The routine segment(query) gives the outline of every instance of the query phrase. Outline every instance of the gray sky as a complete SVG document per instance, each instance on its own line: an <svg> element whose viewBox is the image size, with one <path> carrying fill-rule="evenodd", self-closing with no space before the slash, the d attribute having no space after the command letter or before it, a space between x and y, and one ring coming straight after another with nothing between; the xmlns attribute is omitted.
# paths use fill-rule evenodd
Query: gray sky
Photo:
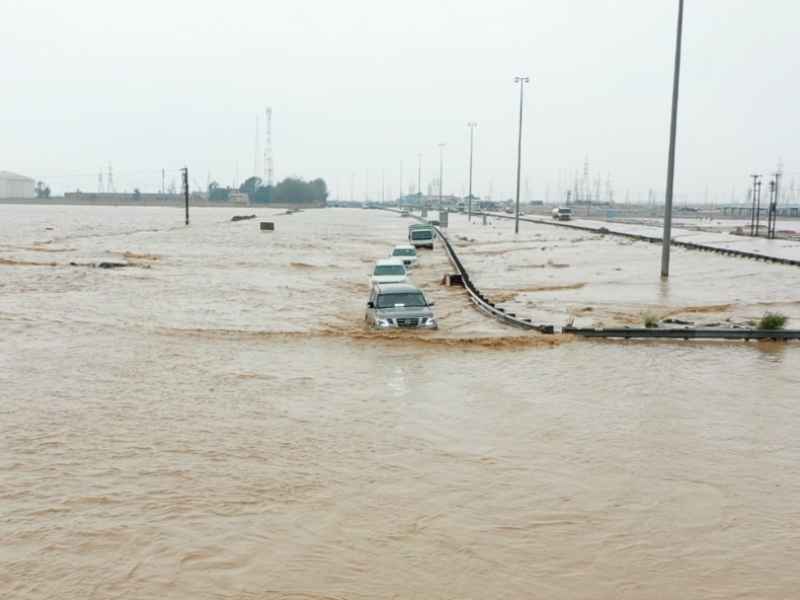
<svg viewBox="0 0 800 600"><path fill-rule="evenodd" d="M398 3L369 0L225 0L4 0L0 6L0 76L0 168L44 180L56 194L74 190L97 191L100 168L106 181L110 161L117 190L159 191L164 167L167 185L179 181L179 168L188 165L193 189L214 180L226 186L264 172L265 108L272 108L272 141L275 177L325 178L333 198L350 199L363 200L367 189L374 200L398 195L402 160L404 193L417 186L420 153L423 191L443 167L444 194L466 195L469 175L469 122L475 122L473 191L482 197L511 198L515 192L519 98L515 75L532 78L525 88L522 158L522 199L555 198L582 178L586 159L592 188L605 196L609 180L616 201L646 199L651 188L663 203L678 0L406 0ZM734 192L743 199L754 172L769 175L782 161L787 191L794 176L800 193L800 81L800 3L795 0L686 0L676 171L675 202L729 201Z"/></svg>

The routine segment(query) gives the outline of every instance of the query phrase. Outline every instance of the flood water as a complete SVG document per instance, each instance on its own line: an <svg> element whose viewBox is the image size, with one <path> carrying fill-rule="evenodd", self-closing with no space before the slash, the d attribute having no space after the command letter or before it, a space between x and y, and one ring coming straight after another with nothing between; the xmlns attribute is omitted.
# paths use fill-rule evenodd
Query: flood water
<svg viewBox="0 0 800 600"><path fill-rule="evenodd" d="M442 248L426 251L410 279L436 300L438 332L372 333L363 323L370 265L405 241L406 219L385 211L348 209L309 210L293 214L263 209L193 209L190 227L176 208L1 206L4 233L0 255L0 599L320 600L325 599L795 599L800 580L800 343L603 341L533 334L494 321L473 308L462 289L439 285L450 268ZM661 246L524 222L515 237L512 222L471 222L453 214L448 232L477 286L522 316L553 325L640 325L647 311L707 325L749 323L768 311L783 312L798 327L800 269L684 250L673 251L670 281L659 279ZM101 262L127 262L125 268L93 268ZM258 219L230 222L232 216L256 212ZM276 231L260 232L259 221L274 221Z"/></svg>

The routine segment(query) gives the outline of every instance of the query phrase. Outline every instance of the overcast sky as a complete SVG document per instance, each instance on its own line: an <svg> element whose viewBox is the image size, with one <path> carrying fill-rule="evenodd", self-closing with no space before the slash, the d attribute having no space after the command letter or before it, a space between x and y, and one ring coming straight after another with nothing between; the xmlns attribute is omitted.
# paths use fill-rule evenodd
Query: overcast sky
<svg viewBox="0 0 800 600"><path fill-rule="evenodd" d="M100 169L106 186L110 162L117 190L158 192L166 168L166 185L179 184L179 168L188 166L193 190L215 180L225 187L264 173L265 109L271 106L274 177L325 178L334 199L397 197L401 183L404 193L417 189L420 161L423 192L443 172L444 194L466 195L469 181L470 122L474 122L473 191L481 197L508 198L515 196L520 90L514 76L531 77L524 89L521 198L556 200L583 180L586 163L592 191L619 201L648 199L651 189L664 202L678 0L407 0L392 3L373 0L4 0L0 5L0 168L45 181L57 195L73 190L97 191ZM754 172L768 175L783 164L784 189L800 188L800 2L793 0L685 0L676 172L675 203L743 199Z"/></svg>

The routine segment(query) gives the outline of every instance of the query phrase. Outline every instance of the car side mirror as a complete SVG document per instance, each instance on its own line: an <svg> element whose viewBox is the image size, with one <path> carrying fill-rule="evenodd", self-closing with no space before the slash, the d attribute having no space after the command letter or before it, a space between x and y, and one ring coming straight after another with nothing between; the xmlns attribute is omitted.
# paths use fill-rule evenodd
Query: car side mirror
<svg viewBox="0 0 800 600"><path fill-rule="evenodd" d="M435 305L435 299L431 298L426 298L426 301L429 306L431 306Z"/></svg>
<svg viewBox="0 0 800 600"><path fill-rule="evenodd" d="M375 308L374 303L373 301L368 301L367 303L367 307L372 309Z"/></svg>

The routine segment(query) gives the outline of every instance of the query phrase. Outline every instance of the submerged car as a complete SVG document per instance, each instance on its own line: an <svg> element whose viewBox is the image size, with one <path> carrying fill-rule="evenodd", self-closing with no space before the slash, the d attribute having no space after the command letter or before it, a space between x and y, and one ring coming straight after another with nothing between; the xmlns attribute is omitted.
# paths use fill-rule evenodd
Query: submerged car
<svg viewBox="0 0 800 600"><path fill-rule="evenodd" d="M370 275L370 284L374 285L382 283L408 283L407 272L402 260L395 258L389 259L379 260L375 265Z"/></svg>
<svg viewBox="0 0 800 600"><path fill-rule="evenodd" d="M377 329L403 328L434 329L438 328L437 320L429 306L436 304L434 300L426 297L416 286L409 284L377 284L372 289L367 305L365 317L368 324Z"/></svg>
<svg viewBox="0 0 800 600"><path fill-rule="evenodd" d="M394 248L390 257L401 260L406 267L411 266L419 267L420 263L419 254L415 247L411 245L399 245Z"/></svg>

